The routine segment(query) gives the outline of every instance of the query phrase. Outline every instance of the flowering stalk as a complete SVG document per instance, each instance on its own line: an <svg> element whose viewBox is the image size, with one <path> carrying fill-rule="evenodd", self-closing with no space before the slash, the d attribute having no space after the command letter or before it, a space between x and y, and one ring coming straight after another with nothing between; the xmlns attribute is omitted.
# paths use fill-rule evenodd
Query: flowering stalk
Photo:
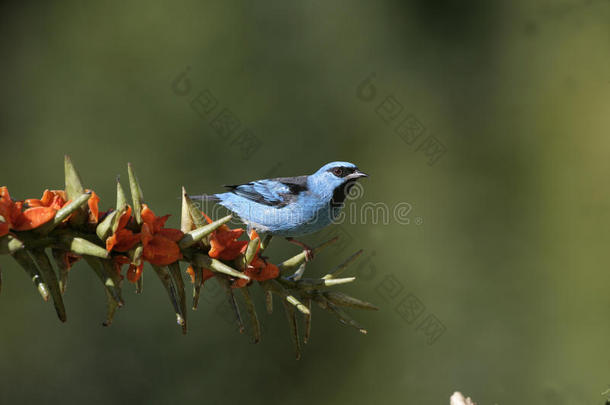
<svg viewBox="0 0 610 405"><path fill-rule="evenodd" d="M45 190L41 199L12 200L6 187L0 187L0 254L10 255L30 278L45 302L52 298L58 318L64 323L67 318L62 296L66 290L69 272L75 262L82 258L101 280L107 299L107 314L103 326L111 324L117 309L123 306L122 286L125 278L136 285L136 292L142 292L144 263L148 262L164 287L183 333L187 332L187 308L185 288L180 261L188 264L186 271L193 285L192 309L197 309L201 288L212 277L222 286L242 334L246 329L234 290L239 290L248 315L254 342L260 341L261 330L256 308L248 288L256 281L264 290L267 310L271 313L273 309L273 294L280 298L285 309L297 358L301 357L301 343L297 315L301 314L305 319L304 343L310 339L312 301L335 316L341 322L366 334L365 329L350 317L343 308L377 310L374 305L334 290L335 286L353 282L355 277L338 277L363 251L357 252L322 278L303 278L306 262L305 251L276 265L261 256L270 241L268 236L262 240L254 230L249 231L247 239L241 239L246 230L229 228L230 215L214 221L197 208L182 188L182 208L180 229L166 228L165 223L169 215L158 217L144 201L141 187L130 163L128 169L131 205L118 179L116 206L101 213L98 208L100 200L94 191L85 189L70 159L65 156L65 190ZM336 237L314 248L314 254L334 242ZM0 291L3 286L0 269Z"/></svg>

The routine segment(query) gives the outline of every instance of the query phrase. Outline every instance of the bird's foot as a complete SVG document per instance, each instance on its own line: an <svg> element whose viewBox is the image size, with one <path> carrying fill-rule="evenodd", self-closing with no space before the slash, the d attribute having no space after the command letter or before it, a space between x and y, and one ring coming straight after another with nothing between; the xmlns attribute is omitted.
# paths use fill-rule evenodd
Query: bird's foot
<svg viewBox="0 0 610 405"><path fill-rule="evenodd" d="M304 243L295 239L291 237L287 237L286 240L304 249L305 254L305 258L306 262L309 262L313 260L314 256L314 254L313 249Z"/></svg>

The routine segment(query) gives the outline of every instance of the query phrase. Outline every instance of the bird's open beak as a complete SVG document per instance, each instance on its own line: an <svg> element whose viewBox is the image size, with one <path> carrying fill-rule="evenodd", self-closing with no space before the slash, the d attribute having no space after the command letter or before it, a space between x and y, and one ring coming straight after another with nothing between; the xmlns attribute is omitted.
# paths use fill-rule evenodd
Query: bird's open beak
<svg viewBox="0 0 610 405"><path fill-rule="evenodd" d="M365 173L358 170L355 171L347 176L348 179L356 179L364 177L369 177L368 174Z"/></svg>

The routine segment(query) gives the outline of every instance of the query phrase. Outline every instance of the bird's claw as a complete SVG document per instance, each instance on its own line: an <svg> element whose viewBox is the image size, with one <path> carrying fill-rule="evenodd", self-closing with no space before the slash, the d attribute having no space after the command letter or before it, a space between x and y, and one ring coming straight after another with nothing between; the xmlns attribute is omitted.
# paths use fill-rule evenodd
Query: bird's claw
<svg viewBox="0 0 610 405"><path fill-rule="evenodd" d="M314 258L314 253L312 249L308 247L307 246L304 250L305 254L305 261L308 262L312 261Z"/></svg>
<svg viewBox="0 0 610 405"><path fill-rule="evenodd" d="M290 242L302 248L305 254L305 261L308 262L312 261L314 257L314 254L313 249L304 243L295 239L291 237L287 237L286 239Z"/></svg>

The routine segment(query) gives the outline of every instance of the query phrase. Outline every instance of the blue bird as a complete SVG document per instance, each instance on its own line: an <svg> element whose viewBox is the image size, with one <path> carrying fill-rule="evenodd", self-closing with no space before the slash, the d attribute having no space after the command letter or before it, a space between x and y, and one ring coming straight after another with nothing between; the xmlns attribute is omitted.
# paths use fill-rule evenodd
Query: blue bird
<svg viewBox="0 0 610 405"><path fill-rule="evenodd" d="M322 166L315 174L293 177L285 177L259 180L237 185L224 185L230 190L224 193L209 195L195 196L191 198L216 201L238 216L246 225L261 234L284 236L287 240L304 248L308 261L313 257L311 248L293 238L318 231L330 224L339 215L347 194L358 179L369 176L361 171L352 163L346 162L332 162Z"/></svg>

